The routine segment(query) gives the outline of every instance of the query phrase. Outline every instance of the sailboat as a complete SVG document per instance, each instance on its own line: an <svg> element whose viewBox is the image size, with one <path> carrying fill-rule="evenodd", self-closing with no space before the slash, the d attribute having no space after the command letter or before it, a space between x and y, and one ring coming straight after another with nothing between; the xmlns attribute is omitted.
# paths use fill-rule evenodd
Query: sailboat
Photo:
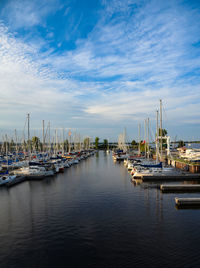
<svg viewBox="0 0 200 268"><path fill-rule="evenodd" d="M130 156L127 153L128 147L127 149L126 140L126 130L124 130L124 132L118 136L118 149L114 154L113 156L114 160L118 161L123 160L128 158Z"/></svg>

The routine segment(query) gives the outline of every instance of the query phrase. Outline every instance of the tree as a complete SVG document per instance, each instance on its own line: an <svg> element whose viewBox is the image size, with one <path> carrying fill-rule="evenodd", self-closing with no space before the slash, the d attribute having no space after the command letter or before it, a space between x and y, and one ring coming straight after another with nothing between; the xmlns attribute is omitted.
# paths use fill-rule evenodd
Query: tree
<svg viewBox="0 0 200 268"><path fill-rule="evenodd" d="M104 139L103 146L105 150L108 148L108 140L106 139Z"/></svg>
<svg viewBox="0 0 200 268"><path fill-rule="evenodd" d="M32 143L34 150L38 151L40 146L40 139L36 136L35 135L32 139Z"/></svg>
<svg viewBox="0 0 200 268"><path fill-rule="evenodd" d="M25 140L23 140L21 145L22 147L22 151L26 151L27 144Z"/></svg>
<svg viewBox="0 0 200 268"><path fill-rule="evenodd" d="M178 148L185 146L185 144L183 140L179 140L181 141L178 141Z"/></svg>
<svg viewBox="0 0 200 268"><path fill-rule="evenodd" d="M133 148L137 145L137 142L134 140L132 140L131 144Z"/></svg>
<svg viewBox="0 0 200 268"><path fill-rule="evenodd" d="M15 144L13 138L10 143L9 149L10 151L14 151L16 149L14 148Z"/></svg>
<svg viewBox="0 0 200 268"><path fill-rule="evenodd" d="M89 149L90 145L90 138L88 137L86 138L85 138L83 143L84 145L84 149Z"/></svg>
<svg viewBox="0 0 200 268"><path fill-rule="evenodd" d="M69 143L67 138L64 142L64 151L67 152L69 151Z"/></svg>
<svg viewBox="0 0 200 268"><path fill-rule="evenodd" d="M32 140L27 140L26 147L27 152L28 151L32 151L32 147L33 143L32 145Z"/></svg>
<svg viewBox="0 0 200 268"><path fill-rule="evenodd" d="M166 139L165 137L167 136L167 130L166 129L162 129L162 147L163 149L167 148ZM161 130L159 127L159 136L161 136ZM159 140L159 143L161 143L161 137Z"/></svg>
<svg viewBox="0 0 200 268"><path fill-rule="evenodd" d="M95 148L98 149L99 147L99 137L96 137L95 140Z"/></svg>
<svg viewBox="0 0 200 268"><path fill-rule="evenodd" d="M8 153L9 149L9 143L6 141L5 140L2 144L3 151L6 152L7 151Z"/></svg>
<svg viewBox="0 0 200 268"><path fill-rule="evenodd" d="M162 129L162 137L166 136L167 134L167 130L166 129ZM161 129L159 127L159 136L161 136Z"/></svg>

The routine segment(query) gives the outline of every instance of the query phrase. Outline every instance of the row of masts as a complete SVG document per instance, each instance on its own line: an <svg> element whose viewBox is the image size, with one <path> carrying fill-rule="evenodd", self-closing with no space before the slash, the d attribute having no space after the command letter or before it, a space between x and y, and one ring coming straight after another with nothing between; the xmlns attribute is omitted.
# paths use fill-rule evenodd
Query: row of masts
<svg viewBox="0 0 200 268"><path fill-rule="evenodd" d="M169 138L170 137L166 136L163 137L162 114L162 100L160 100L160 111L156 109L156 132L155 136L156 156L156 162L158 163L159 159L161 162L163 158L163 140L167 141L167 152L169 155ZM151 119L147 118L144 121L144 138L143 142L144 148L143 147L145 159L146 158L150 159L150 138L149 140L150 134L150 120ZM123 152L127 152L128 148L126 138L126 128L125 128L123 133L119 134L118 139L118 149L123 150ZM141 136L141 123L139 123L138 126L138 155L141 155L141 145L142 141Z"/></svg>
<svg viewBox="0 0 200 268"><path fill-rule="evenodd" d="M167 139L167 143L169 143L169 137L163 137L162 115L162 100L160 100L160 111L158 110L156 110L156 133L155 137L156 153L156 162L160 161L158 160L162 161L163 157L163 138ZM150 133L150 122L149 118L148 118L144 120L144 131L145 153L145 157L149 159L150 155L149 139ZM141 152L141 125L139 122L138 127L138 153L140 156ZM160 119L159 117L160 114ZM169 147L168 150L169 152Z"/></svg>
<svg viewBox="0 0 200 268"><path fill-rule="evenodd" d="M150 128L150 122L149 118L148 118L144 120L144 137L145 147L144 145L145 153L145 158L148 158L149 160L150 154L149 140ZM141 153L141 125L139 122L138 127L138 155L142 154Z"/></svg>
<svg viewBox="0 0 200 268"><path fill-rule="evenodd" d="M123 133L119 134L118 139L118 147L119 149L124 151L125 152L128 150L126 138L126 128L125 128Z"/></svg>
<svg viewBox="0 0 200 268"><path fill-rule="evenodd" d="M72 138L72 133L70 129L69 130L67 136L64 128L55 129L54 134L51 139L51 134L53 130L51 132L51 126L49 121L45 130L45 122L46 121L42 120L42 138L40 142L40 138L35 136L31 137L30 130L30 115L28 112L25 125L25 128L27 123L27 139L25 142L25 132L23 131L22 139L20 140L17 135L17 131L15 128L14 135L15 137L10 138L10 143L6 133L3 137L3 141L1 147L1 152L7 155L10 148L17 153L21 150L22 151L26 151L29 155L37 151L43 152L47 152L50 154L54 153L55 154L59 152L65 153L69 153L73 150L75 151L79 151L84 149L88 150L92 148L92 139L88 135L85 139L81 138L81 135L76 133L75 130ZM36 147L31 138L35 137L38 140L40 144ZM58 131L61 130L61 133Z"/></svg>

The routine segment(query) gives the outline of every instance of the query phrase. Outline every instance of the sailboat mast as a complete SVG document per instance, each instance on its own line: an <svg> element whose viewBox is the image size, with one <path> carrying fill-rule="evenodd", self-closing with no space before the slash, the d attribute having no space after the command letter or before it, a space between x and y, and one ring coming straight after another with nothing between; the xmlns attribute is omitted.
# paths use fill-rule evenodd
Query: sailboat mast
<svg viewBox="0 0 200 268"><path fill-rule="evenodd" d="M70 129L68 134L69 136L69 153L71 153L71 130Z"/></svg>
<svg viewBox="0 0 200 268"><path fill-rule="evenodd" d="M158 163L159 149L158 143L159 141L159 133L158 118L158 109L156 112L156 163Z"/></svg>
<svg viewBox="0 0 200 268"><path fill-rule="evenodd" d="M78 135L78 150L81 151L81 145L80 132Z"/></svg>
<svg viewBox="0 0 200 268"><path fill-rule="evenodd" d="M58 132L56 128L56 154L58 154Z"/></svg>
<svg viewBox="0 0 200 268"><path fill-rule="evenodd" d="M28 152L29 162L30 160L30 150L31 152L30 147L31 143L30 142L30 116L29 112L27 116L28 120Z"/></svg>
<svg viewBox="0 0 200 268"><path fill-rule="evenodd" d="M138 127L138 155L142 154L141 153L140 142L141 144L141 139L140 134L141 136L140 132L141 134L141 125L139 122Z"/></svg>
<svg viewBox="0 0 200 268"><path fill-rule="evenodd" d="M8 143L7 134L5 134L6 146L6 152L7 164L8 166Z"/></svg>
<svg viewBox="0 0 200 268"><path fill-rule="evenodd" d="M30 139L30 116L29 112L27 116L28 120L28 142Z"/></svg>
<svg viewBox="0 0 200 268"><path fill-rule="evenodd" d="M146 148L146 118L144 121L144 139L145 143L144 141L145 151L145 159L146 157L146 153L147 155Z"/></svg>
<svg viewBox="0 0 200 268"><path fill-rule="evenodd" d="M147 154L149 160L149 117L147 120Z"/></svg>
<svg viewBox="0 0 200 268"><path fill-rule="evenodd" d="M62 149L62 153L64 156L64 127L62 130L62 138L63 142Z"/></svg>
<svg viewBox="0 0 200 268"><path fill-rule="evenodd" d="M42 120L42 130L43 140L42 144L43 142L43 154L45 150L45 142L44 129L45 128L44 124L44 120Z"/></svg>
<svg viewBox="0 0 200 268"><path fill-rule="evenodd" d="M15 130L15 137L16 147L15 151L16 149L16 153L15 156L16 154L16 158L17 160L18 152L18 146L17 133L16 128Z"/></svg>
<svg viewBox="0 0 200 268"><path fill-rule="evenodd" d="M56 150L57 142L56 144L57 138L57 129L55 129L55 133L54 142L54 153L56 156Z"/></svg>
<svg viewBox="0 0 200 268"><path fill-rule="evenodd" d="M51 153L51 149L50 136L50 122L48 123L49 125L48 129L49 127L49 156Z"/></svg>
<svg viewBox="0 0 200 268"><path fill-rule="evenodd" d="M162 101L160 98L160 144L161 150L160 148L161 152L161 162L162 160L162 153L163 155L162 148Z"/></svg>
<svg viewBox="0 0 200 268"><path fill-rule="evenodd" d="M58 129L56 129L56 135L55 139L56 147L56 154L58 154L58 147L59 149L58 141L59 143L58 138Z"/></svg>

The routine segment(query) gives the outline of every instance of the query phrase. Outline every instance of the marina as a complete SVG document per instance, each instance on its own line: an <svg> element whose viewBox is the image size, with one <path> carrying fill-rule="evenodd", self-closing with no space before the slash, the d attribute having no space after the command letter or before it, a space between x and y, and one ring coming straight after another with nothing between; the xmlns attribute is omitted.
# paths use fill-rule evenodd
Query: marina
<svg viewBox="0 0 200 268"><path fill-rule="evenodd" d="M130 176L122 161L114 162L111 153L100 151L77 164L65 169L64 173L59 173L52 177L47 177L39 181L25 181L12 187L0 187L0 194L1 205L0 210L0 227L1 267L52 267L56 265L62 267L66 265L80 267L112 267L146 267L150 264L156 267L163 265L170 268L172 260L174 267L189 265L198 267L200 262L198 257L199 253L196 239L200 225L199 215L198 211L191 209L184 210L184 214L175 209L174 199L178 196L173 194L165 195L161 193L156 184L146 183L135 185L130 181ZM180 241L186 241L190 237L190 244L184 244ZM191 197L197 197L198 193L191 193ZM180 197L188 197L183 192ZM151 244L157 242L152 250ZM173 234L169 240L169 233Z"/></svg>
<svg viewBox="0 0 200 268"><path fill-rule="evenodd" d="M82 160L84 160L91 156L93 156L95 152L94 150L89 150L87 151L83 151L66 156L58 156L54 157L52 162L51 156L50 158L45 160L45 161L39 159L33 162L27 161L22 161L23 165L19 169L19 164L16 168L15 164L10 164L9 169L6 166L6 170L1 168L0 181L0 186L6 186L10 187L16 184L23 182L27 180L41 180L47 177L51 177L55 175L60 172L64 172L65 169L68 168L73 165L77 164Z"/></svg>
<svg viewBox="0 0 200 268"><path fill-rule="evenodd" d="M0 7L0 162L0 268L149 268L193 268L200 267L199 247L200 213L200 61L200 1L125 0L0 0Z"/></svg>

